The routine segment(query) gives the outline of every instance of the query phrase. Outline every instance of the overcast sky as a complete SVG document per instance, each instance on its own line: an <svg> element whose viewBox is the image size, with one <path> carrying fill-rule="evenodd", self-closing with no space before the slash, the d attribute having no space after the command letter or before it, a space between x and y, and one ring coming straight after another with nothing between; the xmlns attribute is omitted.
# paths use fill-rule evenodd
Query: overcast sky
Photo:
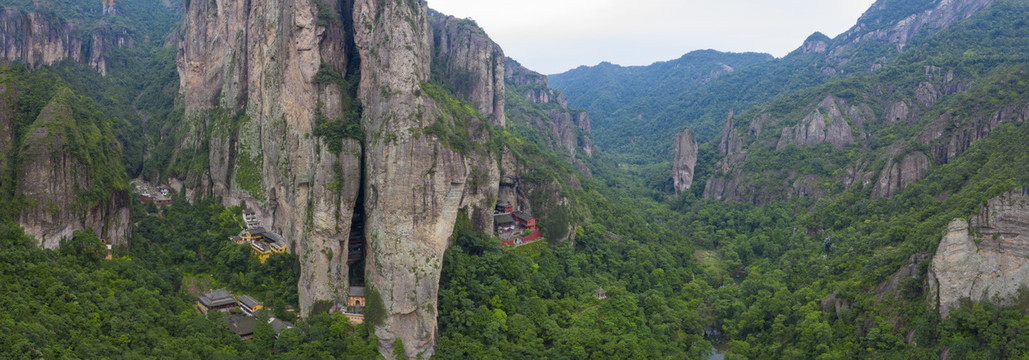
<svg viewBox="0 0 1029 360"><path fill-rule="evenodd" d="M763 52L780 57L799 47L806 37L819 30L832 38L850 28L874 0L538 0L503 1L494 0L428 0L429 7L446 14L462 18L472 18L503 48L507 56L514 58L530 69L546 74L559 73L581 65L595 65L603 61L624 65L646 65L654 62L675 59L692 50L703 49L738 52L750 51Z"/></svg>

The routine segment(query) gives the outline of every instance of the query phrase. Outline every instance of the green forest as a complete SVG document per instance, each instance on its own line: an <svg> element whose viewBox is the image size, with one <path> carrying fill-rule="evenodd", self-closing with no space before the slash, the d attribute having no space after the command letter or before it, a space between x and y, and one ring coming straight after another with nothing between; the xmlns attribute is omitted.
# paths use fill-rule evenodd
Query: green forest
<svg viewBox="0 0 1029 360"><path fill-rule="evenodd" d="M1029 1L997 0L993 6L940 32L916 34L901 53L879 42L848 49L849 62L830 77L822 73L829 60L800 52L776 60L761 54L725 54L707 50L649 68L622 68L606 64L551 78L570 100L590 113L599 150L592 156L572 156L529 120L551 121L558 104L536 104L520 96L526 88L507 84L507 128L494 127L434 74L420 89L448 115L424 129L459 154L510 152L525 168L524 181L535 186L554 184L568 204L539 204L545 240L518 247L500 247L494 234L476 231L465 208L460 211L441 267L435 359L704 359L716 352L728 359L998 359L1029 357L1029 289L1012 299L962 304L945 317L927 301L927 270L950 221L974 217L988 200L1008 192L1029 190L1029 125L1005 118L956 156L931 165L922 178L892 197L872 198L874 184L846 186L836 178L840 170L858 163L874 163L877 171L904 154L940 147L945 138L925 146L918 139L939 118L961 119L942 130L947 133L1002 108L1029 105ZM364 359L381 357L374 321L354 325L340 313L298 317L300 261L295 254L275 254L262 264L246 245L229 240L240 231L242 206L227 206L215 195L188 200L180 190L163 207L131 197L132 232L126 245L114 247L111 260L103 260L107 248L92 229L77 231L57 249L45 249L16 222L21 204L15 188L27 131L46 125L69 138L73 155L91 164L91 187L79 193L84 204L101 203L113 192L130 192L129 178L184 175L204 168L205 154L176 154L183 114L174 41L163 41L180 23L182 2L125 2L119 22L101 21L99 2L47 0L46 17L76 20L84 33L127 29L140 46L111 50L107 77L71 60L35 69L16 62L0 64L0 85L18 95L0 114L11 118L9 152L0 155L0 357L15 359L252 359ZM734 110L743 128L763 113L781 119L801 119L828 94L855 104L871 104L878 119L886 116L887 106L918 92L927 65L953 69L962 86L905 123L870 125L867 139L845 146L776 146L778 131L797 122L786 120L762 135L746 134L747 158L739 164L754 192L775 193L794 174L815 176L824 196L728 203L704 198L704 185L709 178L730 176L717 168L719 133L727 113ZM267 305L250 340L241 340L221 314L204 315L196 310L197 294L216 287L250 295ZM319 85L336 84L345 92L346 119L328 119L322 114L311 131L338 154L345 139L362 139L356 78L345 77L323 64L312 80ZM683 125L695 130L701 143L694 188L678 196L671 185L671 136L662 138ZM869 30L934 6L937 1L887 1L858 21ZM707 83L677 84L697 73L709 73L716 62L736 69ZM880 71L842 76L878 57L888 65ZM51 103L68 108L50 124L37 123ZM297 324L276 337L269 316ZM489 135L489 143L476 143L466 129L473 127ZM320 25L340 23L321 3ZM30 12L35 2L15 1L4 6ZM399 339L387 357L407 358ZM660 77L679 63L677 76Z"/></svg>

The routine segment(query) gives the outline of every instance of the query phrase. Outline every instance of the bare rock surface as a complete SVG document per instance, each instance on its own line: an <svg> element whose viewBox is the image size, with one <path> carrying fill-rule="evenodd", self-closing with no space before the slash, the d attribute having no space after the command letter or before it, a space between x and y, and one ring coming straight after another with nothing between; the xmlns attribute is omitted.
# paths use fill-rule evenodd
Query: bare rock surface
<svg viewBox="0 0 1029 360"><path fill-rule="evenodd" d="M899 162L891 159L881 173L872 193L872 198L888 198L900 193L910 184L923 178L927 173L931 165L929 157L921 151L916 151L904 155Z"/></svg>
<svg viewBox="0 0 1029 360"><path fill-rule="evenodd" d="M673 182L677 193L682 193L691 188L693 182L694 172L698 155L698 145L696 141L695 136L691 130L687 128L680 131L675 135L676 154L673 165Z"/></svg>
<svg viewBox="0 0 1029 360"><path fill-rule="evenodd" d="M525 115L535 127L548 135L551 145L566 149L574 158L580 151L587 157L593 157L594 147L592 135L592 125L588 114L582 110L568 109L565 97L558 91L550 88L546 76L525 68L516 61L508 58L505 70L505 78L507 82L519 87L519 94L532 103L541 104L554 104L549 112L549 119L529 114Z"/></svg>
<svg viewBox="0 0 1029 360"><path fill-rule="evenodd" d="M103 75L107 75L107 64L106 55L113 49L134 45L132 40L125 28L104 27L83 32L80 26L50 17L38 12L25 13L15 8L0 9L0 58L12 62L22 62L33 68L46 65L52 65L68 58L76 62L86 64ZM103 14L107 16L115 15L117 11L113 1L103 0Z"/></svg>
<svg viewBox="0 0 1029 360"><path fill-rule="evenodd" d="M839 149L855 141L850 124L847 121L840 106L841 101L829 95L819 105L816 109L807 116L796 126L784 128L776 149L780 149L789 144L794 144L804 146L813 146L826 141Z"/></svg>
<svg viewBox="0 0 1029 360"><path fill-rule="evenodd" d="M59 247L61 239L72 239L73 232L91 228L101 237L117 245L126 245L131 225L128 192L124 189L101 188L111 195L104 199L86 199L81 191L101 186L108 187L112 184L100 184L93 167L108 165L119 166L120 171L120 164L101 164L99 157L91 162L72 146L75 142L73 138L82 135L72 133L78 131L88 131L98 133L97 129L75 129L91 126L87 124L75 124L71 108L63 102L53 101L43 109L35 122L31 125L24 138L20 155L22 160L15 179L16 185L15 193L24 197L28 205L15 218L27 233L39 239L43 247L53 249ZM80 146L97 146L97 144L80 144Z"/></svg>
<svg viewBox="0 0 1029 360"><path fill-rule="evenodd" d="M439 62L436 66L443 68L443 76L455 89L458 97L465 99L482 114L491 115L491 123L496 126L504 126L505 122L504 106L505 98L505 66L506 58L501 48L487 36L483 30L469 20L461 19L450 16L442 15L432 19L434 61Z"/></svg>
<svg viewBox="0 0 1029 360"><path fill-rule="evenodd" d="M1021 287L1029 285L1029 187L1020 191L1007 193L990 200L971 221L971 227L965 219L955 219L949 226L934 256L927 276L929 285L928 302L934 307L938 307L944 317L965 298L977 302L998 300L1005 303L1013 298Z"/></svg>
<svg viewBox="0 0 1029 360"><path fill-rule="evenodd" d="M734 119L734 113L730 112L723 126L720 143L718 148L721 155L726 155L739 152L743 149L743 143L741 138L737 132L736 125ZM760 133L760 125L757 125L751 130Z"/></svg>

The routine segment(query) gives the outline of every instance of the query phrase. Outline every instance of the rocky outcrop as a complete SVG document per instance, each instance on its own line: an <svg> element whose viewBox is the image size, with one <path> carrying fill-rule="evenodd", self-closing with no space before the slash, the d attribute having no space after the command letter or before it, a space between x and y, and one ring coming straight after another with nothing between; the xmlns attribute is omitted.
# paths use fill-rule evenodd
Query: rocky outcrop
<svg viewBox="0 0 1029 360"><path fill-rule="evenodd" d="M926 174L932 165L928 156L922 152L918 151L914 151L894 158L889 161L881 173L879 178L872 192L872 198L876 199L881 198L888 198L900 193L910 184L922 179Z"/></svg>
<svg viewBox="0 0 1029 360"><path fill-rule="evenodd" d="M527 179L526 175L532 173L535 164L529 165L525 159L519 159L511 150L507 149L502 156L501 168L502 176L499 189L498 203L504 203L511 204L515 209L527 212L533 216L542 219L556 219L558 213L571 211L588 214L588 209L574 202L566 195L560 179L543 176L543 180L538 179L540 174L536 173L536 179ZM567 228L563 235L557 233L556 237L546 240L557 243L568 241L574 242L576 233L574 228L577 224L573 221L567 224ZM569 176L563 180L573 187L581 187L575 176L564 174ZM553 224L542 224L546 227Z"/></svg>
<svg viewBox="0 0 1029 360"><path fill-rule="evenodd" d="M14 180L15 190L21 204L16 220L27 232L40 240L42 246L51 249L58 248L62 239L71 239L74 231L93 229L100 237L118 245L127 245L131 223L127 187L120 161L121 157L120 149L110 129L85 119L75 119L69 101L72 96L70 90L64 89L41 111L34 123L29 126L21 142L20 159Z"/></svg>
<svg viewBox="0 0 1029 360"><path fill-rule="evenodd" d="M13 83L8 80L5 75L0 75L0 169L8 169L8 154L14 144L14 137L16 106L16 95ZM0 190L4 194L10 193L9 189L14 181L7 176L0 174Z"/></svg>
<svg viewBox="0 0 1029 360"><path fill-rule="evenodd" d="M323 63L345 75L349 58L345 53L346 39L338 25L317 26L318 10L316 4L307 0L286 2L218 0L188 2L177 63L187 119L182 131L177 157L195 156L206 172L179 174L190 198L202 194L219 195L227 205L247 203L267 227L284 235L301 261L299 292L301 313L309 314L317 303L343 304L349 284L347 264L349 231L361 182L361 143L345 137L338 152L330 151L328 144L311 134L318 112L330 119L345 117L343 105L348 94L336 84L315 84L311 81ZM323 52L334 57L322 57Z"/></svg>
<svg viewBox="0 0 1029 360"><path fill-rule="evenodd" d="M919 135L919 141L924 144L930 144L930 151L934 162L938 164L946 164L955 159L966 151L975 141L985 138L991 134L993 130L1005 123L1023 124L1029 117L1029 104L1007 106L969 118L963 118L951 112L944 113Z"/></svg>
<svg viewBox="0 0 1029 360"><path fill-rule="evenodd" d="M126 29L103 26L85 32L77 26L62 19L49 17L36 12L25 13L13 8L0 9L0 58L13 62L20 61L33 68L45 65L52 65L65 59L71 59L76 62L86 64L104 75L107 75L107 62L105 56L111 49L133 45ZM109 6L104 2L104 14L113 14L115 10L113 3Z"/></svg>
<svg viewBox="0 0 1029 360"><path fill-rule="evenodd" d="M314 0L268 1L218 0L189 2L181 35L178 67L187 115L176 157L206 166L206 173L177 175L189 194L219 194L226 204L247 203L263 222L289 239L302 264L299 286L301 315L342 306L350 285L348 261L350 238L365 240L364 282L381 316L372 319L384 354L391 355L393 339L401 338L410 356L431 356L436 339L436 301L442 257L460 209L466 208L478 230L490 229L500 176L496 158L485 146L458 147L425 129L439 122L455 136L483 145L489 141L487 126L504 124L503 54L480 30L438 16L431 24L424 1L400 2L373 0L323 4ZM463 118L460 127L445 96L423 86L437 80L484 116L487 122ZM319 121L359 122L360 134L324 134Z"/></svg>
<svg viewBox="0 0 1029 360"><path fill-rule="evenodd" d="M473 216L480 214L489 220L475 221L480 226L491 228L492 201L496 200L499 170L489 154L460 153L440 143L439 139L428 136L413 136L411 131L428 125L442 115L441 105L417 94L422 82L429 80L430 32L425 1L403 2L360 0L354 4L355 41L362 60L359 96L364 106L362 124L369 136L365 138L366 186L366 231L370 247L366 268L367 285L381 294L385 315L376 330L381 349L391 349L394 338L402 339L409 356L431 357L436 339L436 303L442 258L459 209L469 207ZM485 142L487 137L485 129L470 129L470 138ZM386 141L376 136L393 138Z"/></svg>
<svg viewBox="0 0 1029 360"><path fill-rule="evenodd" d="M840 55L847 52L859 42L870 40L876 40L894 44L898 51L904 48L911 37L922 31L930 33L940 30L955 22L968 18L978 11L983 9L993 4L995 0L960 0L938 1L935 5L923 11L901 19L892 19L895 10L890 0L878 0L858 21L858 25L837 37L836 42L843 45L832 51L834 55Z"/></svg>
<svg viewBox="0 0 1029 360"><path fill-rule="evenodd" d="M713 176L709 178L704 190L704 198L729 202L735 202L748 201L748 196L749 192L741 176L742 171L737 171L733 173L721 176Z"/></svg>
<svg viewBox="0 0 1029 360"><path fill-rule="evenodd" d="M977 302L997 300L1005 303L1013 298L1023 286L1029 285L1029 187L1020 191L1007 193L989 201L972 220L971 225L963 219L955 219L949 226L934 256L927 275L929 287L928 301L933 308L938 307L943 317L948 316L950 309L958 306L962 298Z"/></svg>
<svg viewBox="0 0 1029 360"><path fill-rule="evenodd" d="M105 15L117 15L117 10L115 6L115 1L113 0L101 0L102 4L102 13Z"/></svg>
<svg viewBox="0 0 1029 360"><path fill-rule="evenodd" d="M813 146L826 141L839 149L855 141L851 126L844 116L840 106L841 102L834 97L828 95L818 106L814 111L807 116L796 126L784 128L777 146L777 150L782 148L789 144L794 144L804 146Z"/></svg>
<svg viewBox="0 0 1029 360"><path fill-rule="evenodd" d="M587 113L583 111L577 112L572 112L562 109L555 109L550 111L549 118L537 117L532 117L532 124L538 129L549 135L551 144L556 147L565 149L574 157L581 148L585 156L593 156L593 142L591 137L589 136L591 129L590 121Z"/></svg>
<svg viewBox="0 0 1029 360"><path fill-rule="evenodd" d="M812 53L823 53L827 51L831 39L827 36L820 32L816 32L810 36L806 39L801 47L801 52L805 54Z"/></svg>
<svg viewBox="0 0 1029 360"><path fill-rule="evenodd" d="M482 114L490 115L490 123L496 126L504 126L505 122L504 106L505 98L505 66L506 58L500 46L495 43L471 20L442 15L437 15L430 20L433 33L433 66L442 69L442 79L456 91L456 95L465 100Z"/></svg>
<svg viewBox="0 0 1029 360"><path fill-rule="evenodd" d="M718 148L720 154L724 156L742 151L743 146L743 142L735 127L736 126L733 112L730 112L727 117L722 130L721 139Z"/></svg>
<svg viewBox="0 0 1029 360"><path fill-rule="evenodd" d="M676 134L675 139L676 153L673 165L673 183L677 193L682 193L689 189L692 185L694 174L694 169L696 165L698 154L698 145L696 141L695 136L691 130L687 128L682 130Z"/></svg>
<svg viewBox="0 0 1029 360"><path fill-rule="evenodd" d="M593 146L592 127L588 114L582 110L572 110L567 107L567 102L560 92L549 87L546 76L524 68L517 62L509 58L505 67L505 79L508 84L508 90L534 104L546 105L543 109L548 109L549 117L543 117L528 113L519 107L510 109L521 117L529 118L530 123L545 134L552 146L566 149L574 158L580 149L585 156L592 157L594 151Z"/></svg>

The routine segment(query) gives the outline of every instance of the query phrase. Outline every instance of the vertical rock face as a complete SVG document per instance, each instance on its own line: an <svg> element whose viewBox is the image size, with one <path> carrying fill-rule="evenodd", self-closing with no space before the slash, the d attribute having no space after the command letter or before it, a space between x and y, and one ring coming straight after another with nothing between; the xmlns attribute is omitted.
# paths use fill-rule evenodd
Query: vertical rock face
<svg viewBox="0 0 1029 360"><path fill-rule="evenodd" d="M115 7L115 1L113 0L101 0L103 8L103 14L106 15L115 15L117 14L117 10Z"/></svg>
<svg viewBox="0 0 1029 360"><path fill-rule="evenodd" d="M575 115L575 123L580 132L579 141L579 145L588 157L592 157L594 152L594 144L592 136L592 127L590 119L586 111L581 111Z"/></svg>
<svg viewBox="0 0 1029 360"><path fill-rule="evenodd" d="M433 80L453 89L457 98L472 105L486 120L453 130L476 144L489 143L488 125L504 125L504 54L482 31L452 18L439 17L430 23L425 2L368 0L322 3L317 0L218 0L188 2L177 63L186 107L186 122L177 154L184 161L202 164L207 172L180 175L189 195L212 194L221 196L227 204L247 203L267 225L291 241L302 265L299 286L301 314L343 304L349 284L348 244L356 210L363 212L363 236L366 242L365 285L382 301L369 306L383 311L375 328L384 354L391 354L393 339L401 338L410 356L431 356L436 339L436 302L441 261L460 209L466 208L478 230L490 229L500 178L497 156L484 146L459 151L424 128L439 122L455 124L452 112L423 86ZM320 121L359 121L363 136L347 135L335 146L317 133ZM314 81L332 76L337 71L341 81ZM354 101L361 103L360 117L355 115ZM357 91L343 87L353 81Z"/></svg>
<svg viewBox="0 0 1029 360"><path fill-rule="evenodd" d="M975 141L985 138L991 134L994 129L1005 123L1023 124L1029 117L1029 104L1007 106L982 115L970 118L962 118L955 114L944 114L926 129L919 137L919 141L925 144L931 144L931 152L934 162L941 164L945 164L955 159L967 150Z"/></svg>
<svg viewBox="0 0 1029 360"><path fill-rule="evenodd" d="M972 220L971 226L963 219L956 219L951 223L934 256L927 276L929 284L928 301L934 308L938 306L943 317L948 316L950 309L957 306L962 299L968 299L974 302L997 299L1003 302L1011 300L1022 286L1029 285L1029 195L1029 188L1016 192L1010 192L990 200Z"/></svg>
<svg viewBox="0 0 1029 360"><path fill-rule="evenodd" d="M833 51L834 55L843 54L860 42L870 40L884 41L893 44L899 49L903 49L909 39L920 31L934 32L944 28L950 24L969 17L976 12L993 4L995 0L956 0L936 1L935 5L921 12L903 19L892 19L894 8L890 0L878 0L858 21L858 25L836 38L836 42L843 45Z"/></svg>
<svg viewBox="0 0 1029 360"><path fill-rule="evenodd" d="M266 226L284 235L301 261L299 292L301 313L307 315L320 301L333 305L343 304L348 288L347 247L352 217L361 183L362 145L358 140L343 138L338 152L312 133L318 113L329 119L343 118L345 92L336 84L313 84L312 79L323 64L346 75L347 45L342 29L333 24L317 26L318 8L311 0L283 1L216 0L188 2L177 63L187 116L176 157L194 156L193 162L205 165L206 173L181 175L188 195L217 194L229 205L245 202L256 212Z"/></svg>
<svg viewBox="0 0 1029 360"><path fill-rule="evenodd" d="M888 198L900 193L910 184L924 177L931 166L931 162L926 154L916 151L903 156L899 162L891 159L883 170L872 193L872 197L876 199L881 198Z"/></svg>
<svg viewBox="0 0 1029 360"><path fill-rule="evenodd" d="M459 209L463 206L472 206L472 213L489 214L496 196L500 172L488 155L464 154L454 151L433 136L412 136L413 130L427 126L439 116L445 116L440 105L419 94L420 84L429 80L430 61L432 53L426 3L422 1L405 2L357 0L353 10L356 46L361 56L361 80L359 94L364 107L362 124L368 135L365 140L366 184L366 231L370 247L366 268L367 284L381 295L385 316L375 330L380 340L380 349L389 349L395 337L402 339L409 356L432 356L436 338L436 303L442 258ZM484 129L469 129L472 139L485 139Z"/></svg>
<svg viewBox="0 0 1029 360"><path fill-rule="evenodd" d="M7 82L6 78L0 75L0 169L8 169L8 160L7 155L11 149L14 141L14 134L16 107L15 101L16 97L15 91L11 83ZM10 182L7 176L0 175L0 190L7 194Z"/></svg>
<svg viewBox="0 0 1029 360"><path fill-rule="evenodd" d="M525 114L531 124L548 135L551 145L565 149L574 157L580 149L586 157L592 157L594 151L593 147L592 126L588 115L585 111L569 109L565 97L558 91L550 88L546 76L525 68L512 59L508 59L505 68L505 78L510 90L530 102L537 104L546 105L544 109L550 109L548 118Z"/></svg>
<svg viewBox="0 0 1029 360"><path fill-rule="evenodd" d="M495 43L472 21L459 19L451 16L437 15L430 21L433 32L433 66L442 69L442 76L457 93L455 95L465 100L482 114L491 116L490 123L496 126L505 126L504 104L505 100L504 79L506 58L501 48Z"/></svg>
<svg viewBox="0 0 1029 360"><path fill-rule="evenodd" d="M690 129L684 129L675 135L676 154L673 166L673 182L677 193L683 193L691 187L693 180L695 166L697 161L698 151L698 146L693 133Z"/></svg>
<svg viewBox="0 0 1029 360"><path fill-rule="evenodd" d="M734 119L734 113L730 112L727 117L722 130L721 138L718 149L721 155L727 155L741 151L743 146L743 142L736 130Z"/></svg>
<svg viewBox="0 0 1029 360"><path fill-rule="evenodd" d="M79 63L87 64L102 74L107 75L106 53L113 48L132 44L125 29L115 30L110 28L91 30L91 33L84 33L74 25L61 19L51 19L39 13L25 13L13 8L0 9L0 58L13 62L20 61L33 68L45 65L51 65L69 58ZM114 14L113 1L110 6L104 5L104 14Z"/></svg>
<svg viewBox="0 0 1029 360"><path fill-rule="evenodd" d="M841 148L855 141L851 127L845 118L836 98L829 96L824 99L814 111L807 116L797 126L784 128L776 149L780 149L789 144L794 144L804 146L813 146L823 142L828 142L837 148Z"/></svg>
<svg viewBox="0 0 1029 360"><path fill-rule="evenodd" d="M76 119L68 102L72 94L65 88L41 112L25 133L20 152L21 161L15 174L16 193L25 200L16 217L17 222L30 234L40 239L42 246L52 249L58 247L62 238L71 238L73 232L91 227L103 238L120 245L126 245L130 224L129 200L125 179L117 173L122 170L120 148L109 129L102 128L84 119Z"/></svg>

